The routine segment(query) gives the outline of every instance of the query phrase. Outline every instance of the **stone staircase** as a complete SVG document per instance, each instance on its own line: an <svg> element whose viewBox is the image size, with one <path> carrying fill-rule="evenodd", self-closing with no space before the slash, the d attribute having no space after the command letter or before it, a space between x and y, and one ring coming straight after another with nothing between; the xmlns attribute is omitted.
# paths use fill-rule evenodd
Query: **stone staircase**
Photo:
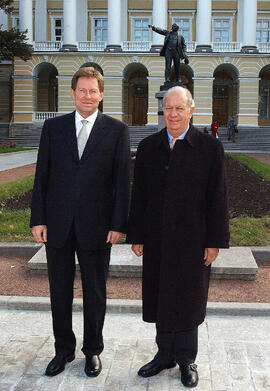
<svg viewBox="0 0 270 391"><path fill-rule="evenodd" d="M141 140L150 135L158 131L158 127L156 126L150 126L146 125L148 126L129 126L130 137L131 149L132 151L136 151L138 145Z"/></svg>
<svg viewBox="0 0 270 391"><path fill-rule="evenodd" d="M19 124L13 125L12 132L12 136L10 137L2 137L0 141L3 141L16 142L18 147L38 147L39 145L42 127L42 124L25 124L19 125L21 124Z"/></svg>
<svg viewBox="0 0 270 391"><path fill-rule="evenodd" d="M220 128L218 132L219 134L219 138L222 142L226 152L247 152L254 153L258 152L263 153L270 153L270 128L262 127L247 128L243 128L239 127L239 133L236 132L235 143L228 141L227 130L226 128Z"/></svg>
<svg viewBox="0 0 270 391"><path fill-rule="evenodd" d="M227 128L219 128L219 137L223 144L226 152L235 152L266 153L270 153L270 127L255 127L245 128L239 127L239 132L236 136L236 142L228 141L227 138ZM29 147L38 147L42 128L42 124L38 123L27 125L15 125L13 128L13 136L9 138L7 137L2 137L0 141L7 141L16 142L18 146ZM157 126L152 126L129 126L131 145L131 150L136 151L138 145L141 140L151 134L157 132ZM202 130L202 127L198 129Z"/></svg>

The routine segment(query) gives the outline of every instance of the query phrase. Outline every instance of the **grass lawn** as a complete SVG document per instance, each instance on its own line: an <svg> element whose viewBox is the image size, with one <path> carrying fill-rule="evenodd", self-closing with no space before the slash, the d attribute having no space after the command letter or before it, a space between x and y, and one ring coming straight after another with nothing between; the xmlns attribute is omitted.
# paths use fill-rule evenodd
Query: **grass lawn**
<svg viewBox="0 0 270 391"><path fill-rule="evenodd" d="M230 227L231 237L230 246L270 246L270 216L265 216L261 218L254 218L243 216L230 219ZM6 208L0 208L0 241L32 241L31 232L29 227L30 209L16 211L12 211ZM0 202L10 198L14 195L24 194L33 187L34 176L29 176L20 180L0 185ZM262 163L253 158L246 155L234 154L230 155L245 164L266 180L270 180L270 165ZM122 238L121 243L125 243L125 238Z"/></svg>
<svg viewBox="0 0 270 391"><path fill-rule="evenodd" d="M270 216L265 216L261 218L255 218L244 216L239 216L241 217L234 218L230 220L230 232L231 236L230 243L231 246L270 246Z"/></svg>
<svg viewBox="0 0 270 391"><path fill-rule="evenodd" d="M261 162L253 157L243 154L227 154L231 157L237 160L243 164L247 166L259 176L267 181L270 181L270 165L266 163Z"/></svg>
<svg viewBox="0 0 270 391"><path fill-rule="evenodd" d="M10 153L24 151L33 150L37 148L31 148L15 147L3 147L1 148L0 149L0 154L6 153Z"/></svg>
<svg viewBox="0 0 270 391"><path fill-rule="evenodd" d="M7 208L2 208L0 211L0 241L4 242L19 241L33 241L31 234L31 229L29 228L30 210L31 209L12 211Z"/></svg>
<svg viewBox="0 0 270 391"><path fill-rule="evenodd" d="M16 195L20 195L25 193L33 188L34 176L35 175L30 175L32 176L23 177L25 178L16 181L5 183L0 185L0 203L4 200L10 199L12 196Z"/></svg>

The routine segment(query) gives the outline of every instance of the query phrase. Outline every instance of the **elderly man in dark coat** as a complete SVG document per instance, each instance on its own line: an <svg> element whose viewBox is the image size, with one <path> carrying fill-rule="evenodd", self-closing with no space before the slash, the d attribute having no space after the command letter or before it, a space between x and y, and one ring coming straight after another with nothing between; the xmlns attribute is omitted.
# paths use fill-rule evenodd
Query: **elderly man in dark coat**
<svg viewBox="0 0 270 391"><path fill-rule="evenodd" d="M180 81L180 60L184 58L185 64L188 64L189 62L186 52L186 45L184 37L179 33L179 26L174 23L171 30L162 29L154 26L149 24L149 26L153 31L157 33L165 36L164 40L164 44L160 52L160 56L165 56L165 81L168 82L170 81L170 76L172 61L173 59L175 69L175 73L176 81Z"/></svg>
<svg viewBox="0 0 270 391"><path fill-rule="evenodd" d="M164 120L167 127L141 141L137 151L127 242L132 244L132 248L136 255L143 255L143 321L156 323L157 333L156 339L158 351L154 359L139 370L138 375L145 377L152 376L167 368L173 368L178 362L181 372L181 382L188 387L195 387L199 381L196 365L198 327L205 319L211 263L216 259L220 248L229 248L228 209L223 147L219 140L200 132L188 123L194 111L194 102L189 91L181 87L172 87L164 97Z"/></svg>

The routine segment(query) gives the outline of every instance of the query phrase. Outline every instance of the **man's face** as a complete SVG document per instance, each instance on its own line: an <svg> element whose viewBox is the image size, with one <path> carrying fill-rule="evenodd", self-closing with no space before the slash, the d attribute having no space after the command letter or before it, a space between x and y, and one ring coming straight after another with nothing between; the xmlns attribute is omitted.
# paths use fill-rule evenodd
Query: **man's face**
<svg viewBox="0 0 270 391"><path fill-rule="evenodd" d="M178 31L178 27L179 28L177 24L173 24L172 27L172 31L175 31L173 32Z"/></svg>
<svg viewBox="0 0 270 391"><path fill-rule="evenodd" d="M166 98L164 102L164 109L163 107L164 115L164 121L167 128L169 132L173 137L177 137L181 134L188 128L190 119L194 111L194 107L190 108L188 107L187 98L184 92L180 91L174 91L169 93Z"/></svg>
<svg viewBox="0 0 270 391"><path fill-rule="evenodd" d="M82 117L86 118L95 112L98 108L99 102L103 99L104 93L100 92L97 79L93 78L83 77L79 77L76 88L75 90L71 89L71 96L74 101L77 110Z"/></svg>

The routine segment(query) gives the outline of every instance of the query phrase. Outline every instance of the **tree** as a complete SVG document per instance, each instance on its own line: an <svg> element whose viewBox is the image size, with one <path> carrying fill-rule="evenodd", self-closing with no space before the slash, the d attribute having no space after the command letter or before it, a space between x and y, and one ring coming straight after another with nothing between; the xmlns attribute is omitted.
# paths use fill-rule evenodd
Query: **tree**
<svg viewBox="0 0 270 391"><path fill-rule="evenodd" d="M32 54L32 50L26 42L26 32L21 32L14 28L9 31L0 31L0 58L10 60L15 56L19 57L25 61L30 58Z"/></svg>
<svg viewBox="0 0 270 391"><path fill-rule="evenodd" d="M25 61L31 57L32 53L32 48L27 44L27 40L26 36L27 30L22 32L14 28L8 31L6 30L0 30L0 59L12 60L15 56L19 57ZM12 5L12 0L0 0L0 9L7 13L11 13L13 9Z"/></svg>
<svg viewBox="0 0 270 391"><path fill-rule="evenodd" d="M11 13L13 10L13 5L12 7L13 0L0 0L0 9L4 10L7 13Z"/></svg>

